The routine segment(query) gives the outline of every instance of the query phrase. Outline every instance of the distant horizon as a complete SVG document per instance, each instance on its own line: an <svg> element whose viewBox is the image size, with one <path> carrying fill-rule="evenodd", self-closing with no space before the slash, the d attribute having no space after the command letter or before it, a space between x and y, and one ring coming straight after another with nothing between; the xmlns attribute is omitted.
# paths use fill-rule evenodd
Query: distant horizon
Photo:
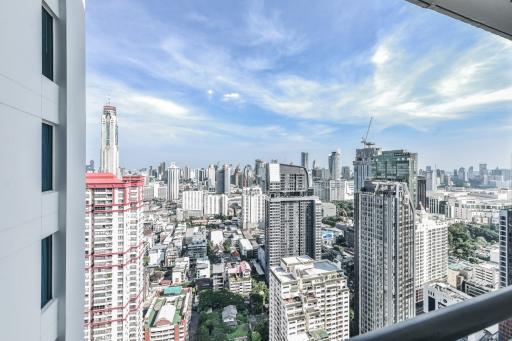
<svg viewBox="0 0 512 341"><path fill-rule="evenodd" d="M120 161L128 169L143 168L167 160L197 168L215 162L252 165L255 158L300 164L300 151L309 151L311 163L315 158L325 168L329 152L341 148L342 164L351 166L355 152L366 132L370 116L374 117L368 139L385 150L402 149L418 153L419 169L429 165L448 170L486 163L491 167L510 168L512 148L512 73L502 70L512 70L512 42L467 24L400 0L310 4L301 0L290 3L270 3L261 1L209 3L200 7L181 1L148 3L130 0L88 0L86 13L87 65L87 159L99 160L100 122L102 107L108 100L118 108Z"/></svg>

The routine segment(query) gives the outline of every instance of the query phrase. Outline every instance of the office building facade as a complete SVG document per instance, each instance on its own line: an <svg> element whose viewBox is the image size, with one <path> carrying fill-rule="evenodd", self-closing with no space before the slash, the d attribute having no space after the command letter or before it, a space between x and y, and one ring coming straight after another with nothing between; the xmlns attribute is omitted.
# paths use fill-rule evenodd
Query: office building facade
<svg viewBox="0 0 512 341"><path fill-rule="evenodd" d="M366 147L368 148L356 149L356 157L353 163L354 171L354 193L357 193L363 186L366 179L371 179L372 173L372 163L373 157L377 156L381 154L380 148L372 147Z"/></svg>

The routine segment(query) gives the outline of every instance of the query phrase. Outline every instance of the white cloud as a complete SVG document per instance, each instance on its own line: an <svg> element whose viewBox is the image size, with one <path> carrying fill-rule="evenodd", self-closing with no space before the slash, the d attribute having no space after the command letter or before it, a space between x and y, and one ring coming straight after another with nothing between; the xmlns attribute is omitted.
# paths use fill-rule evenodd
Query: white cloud
<svg viewBox="0 0 512 341"><path fill-rule="evenodd" d="M235 92L230 92L232 93L225 93L222 97L222 101L229 102L233 102L242 100L240 94Z"/></svg>
<svg viewBox="0 0 512 341"><path fill-rule="evenodd" d="M390 60L391 56L391 54L389 50L384 46L378 46L374 54L371 59L373 63L377 65L381 65L384 64Z"/></svg>

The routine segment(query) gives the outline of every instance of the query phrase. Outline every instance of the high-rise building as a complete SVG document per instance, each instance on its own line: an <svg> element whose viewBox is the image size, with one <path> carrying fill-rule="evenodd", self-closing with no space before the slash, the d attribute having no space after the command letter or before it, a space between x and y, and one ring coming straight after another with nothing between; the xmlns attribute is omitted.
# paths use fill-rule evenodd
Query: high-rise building
<svg viewBox="0 0 512 341"><path fill-rule="evenodd" d="M337 180L341 178L341 153L339 149L336 151L334 151L329 155L328 162L329 169L330 179L335 180Z"/></svg>
<svg viewBox="0 0 512 341"><path fill-rule="evenodd" d="M305 168L307 169L305 170L309 170L309 156L308 152L301 152L301 166Z"/></svg>
<svg viewBox="0 0 512 341"><path fill-rule="evenodd" d="M228 212L228 196L224 194L217 194L205 193L204 195L203 210L203 214L207 216L220 215L227 216Z"/></svg>
<svg viewBox="0 0 512 341"><path fill-rule="evenodd" d="M346 179L339 179L337 180L315 180L312 187L314 195L319 197L321 201L326 202L345 200L352 199L352 194L350 193L349 184Z"/></svg>
<svg viewBox="0 0 512 341"><path fill-rule="evenodd" d="M266 171L267 163L266 163L259 159L258 158L255 162L255 171L254 169L255 174L255 178L256 184L260 186L265 192L266 190L266 183L265 185L266 177Z"/></svg>
<svg viewBox="0 0 512 341"><path fill-rule="evenodd" d="M169 167L167 171L167 188L168 192L167 196L167 200L172 201L178 200L179 196L179 187L180 169L173 163Z"/></svg>
<svg viewBox="0 0 512 341"><path fill-rule="evenodd" d="M349 166L343 166L342 169L342 178L345 179L350 179L351 177L351 170Z"/></svg>
<svg viewBox="0 0 512 341"><path fill-rule="evenodd" d="M0 303L0 340L83 340L83 293L84 273L83 268L84 206L85 124L85 49L84 6L80 0L47 1L17 0L13 1L0 1L0 139L1 186L0 193Z"/></svg>
<svg viewBox="0 0 512 341"><path fill-rule="evenodd" d="M463 181L463 182L467 181L466 172L464 167L460 167L457 173L457 177L459 181Z"/></svg>
<svg viewBox="0 0 512 341"><path fill-rule="evenodd" d="M512 284L512 208L501 210L500 215L499 230L500 228L500 261L499 265L500 273L500 287L503 288ZM508 340L512 338L512 318L511 320L507 320L499 324L499 330L500 340Z"/></svg>
<svg viewBox="0 0 512 341"><path fill-rule="evenodd" d="M438 184L437 177L437 171L436 169L426 170L426 190L429 191L436 191L437 189Z"/></svg>
<svg viewBox="0 0 512 341"><path fill-rule="evenodd" d="M373 157L371 175L371 179L401 182L405 183L416 208L417 205L417 189L418 157L417 153L413 153L403 150L392 150L390 151L383 151L380 154Z"/></svg>
<svg viewBox="0 0 512 341"><path fill-rule="evenodd" d="M119 161L118 129L118 120L116 107L109 104L103 107L103 113L101 119L101 140L100 163L100 172L107 173L112 173L118 177L120 176Z"/></svg>
<svg viewBox="0 0 512 341"><path fill-rule="evenodd" d="M417 201L416 199L417 205L417 209L418 209L422 208L427 209L427 197L426 193L427 189L427 181L425 176L418 176L417 179Z"/></svg>
<svg viewBox="0 0 512 341"><path fill-rule="evenodd" d="M366 181L362 189L355 197L355 226L356 234L355 261L357 292L359 332L364 333L411 318L415 316L415 240L414 235L415 207L407 185L401 182L381 181Z"/></svg>
<svg viewBox="0 0 512 341"><path fill-rule="evenodd" d="M237 188L241 188L242 186L242 170L241 170L239 165L236 166L232 176L231 177L231 183Z"/></svg>
<svg viewBox="0 0 512 341"><path fill-rule="evenodd" d="M265 206L265 253L267 275L270 267L279 265L282 257L308 255L315 259L320 259L321 253L321 225L322 213L321 202L317 197L309 195L308 175L305 168L297 166L272 163L267 166L267 186Z"/></svg>
<svg viewBox="0 0 512 341"><path fill-rule="evenodd" d="M211 189L215 189L216 187L216 169L214 165L210 164L208 167L207 172L208 184L208 188Z"/></svg>
<svg viewBox="0 0 512 341"><path fill-rule="evenodd" d="M372 173L372 163L373 157L381 154L381 149L373 147L369 147L361 149L356 149L356 157L353 163L354 169L354 193L357 193L363 186L366 179L371 179Z"/></svg>
<svg viewBox="0 0 512 341"><path fill-rule="evenodd" d="M423 289L425 284L432 282L441 282L446 281L448 266L448 223L444 215L436 215L427 213L424 209L416 211L415 249L415 277L416 297L417 303L423 299Z"/></svg>
<svg viewBox="0 0 512 341"><path fill-rule="evenodd" d="M243 229L252 228L262 227L265 217L265 197L260 187L249 187L242 189L241 214L241 225Z"/></svg>
<svg viewBox="0 0 512 341"><path fill-rule="evenodd" d="M199 190L192 191L188 190L190 191L183 191L182 194L182 207L184 211L198 211L201 215L203 212L203 208L204 192Z"/></svg>
<svg viewBox="0 0 512 341"><path fill-rule="evenodd" d="M484 164L479 164L479 174L482 178L484 175L488 175L488 173L487 164L483 163Z"/></svg>
<svg viewBox="0 0 512 341"><path fill-rule="evenodd" d="M275 341L300 340L329 340L334 341L345 340L349 338L350 313L349 304L349 290L347 286L347 280L340 270L331 262L327 260L314 260L307 256L281 258L280 265L271 267L269 282L269 339Z"/></svg>
<svg viewBox="0 0 512 341"><path fill-rule="evenodd" d="M143 196L144 176L126 176L120 179L109 173L87 173L86 178L85 246L85 305L84 328L85 340L107 339L112 340L137 340L142 334L143 272L144 241L143 236Z"/></svg>
<svg viewBox="0 0 512 341"><path fill-rule="evenodd" d="M252 169L250 165L246 165L243 170L242 177L242 187L250 187L254 185L254 175Z"/></svg>
<svg viewBox="0 0 512 341"><path fill-rule="evenodd" d="M230 194L231 186L231 170L230 166L225 164L223 167L218 169L216 173L216 192L219 194L224 194L228 195Z"/></svg>

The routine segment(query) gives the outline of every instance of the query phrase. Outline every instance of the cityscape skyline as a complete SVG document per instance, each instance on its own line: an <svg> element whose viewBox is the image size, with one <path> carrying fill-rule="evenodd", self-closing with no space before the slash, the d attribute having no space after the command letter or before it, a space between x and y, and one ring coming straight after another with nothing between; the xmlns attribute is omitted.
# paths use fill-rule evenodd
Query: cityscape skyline
<svg viewBox="0 0 512 341"><path fill-rule="evenodd" d="M365 131L371 114L375 118L368 138L387 150L406 148L420 153L419 168L434 164L443 169L458 167L452 155L459 155L458 163L468 166L473 160L509 168L512 149L510 108L511 102L510 74L502 71L511 68L510 52L512 45L509 41L402 1L338 4L325 4L315 9L315 15L324 18L323 22L299 20L311 9L302 2L291 5L253 2L247 4L229 3L206 6L202 12L180 3L168 4L159 2L146 6L140 3L121 6L115 1L104 3L89 0L87 8L87 158L98 161L101 106L109 99L118 107L122 166L129 168L139 168L165 160L196 167L205 159L227 163L251 163L255 158L300 164L300 151L309 151L309 159L325 166L328 153L341 148L343 165L350 163ZM127 21L133 22L136 17L142 24L125 25ZM250 149L259 149L248 159ZM471 155L462 151L472 149ZM344 44L335 44L341 38Z"/></svg>
<svg viewBox="0 0 512 341"><path fill-rule="evenodd" d="M304 341L419 340L512 341L512 107L512 1L395 0L314 4L303 0L269 3L262 0L212 2L109 0L80 0L0 1L0 27L10 35L0 35L5 50L0 50L0 154L4 167L0 224L1 314L0 340L222 341ZM465 24L446 21L445 14Z"/></svg>

